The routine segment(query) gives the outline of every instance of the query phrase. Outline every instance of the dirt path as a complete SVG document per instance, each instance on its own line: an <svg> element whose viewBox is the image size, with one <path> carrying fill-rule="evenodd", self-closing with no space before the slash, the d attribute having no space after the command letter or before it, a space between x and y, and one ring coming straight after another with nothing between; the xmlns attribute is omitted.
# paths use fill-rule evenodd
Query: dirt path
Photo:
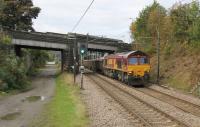
<svg viewBox="0 0 200 127"><path fill-rule="evenodd" d="M31 121L37 117L42 110L45 103L49 102L50 98L51 99L54 94L55 82L55 80L54 76L56 72L56 67L51 65L52 66L46 66L46 68L42 70L40 74L32 81L32 84L34 88L30 91L11 96L0 100L0 127L27 127L27 126Z"/></svg>

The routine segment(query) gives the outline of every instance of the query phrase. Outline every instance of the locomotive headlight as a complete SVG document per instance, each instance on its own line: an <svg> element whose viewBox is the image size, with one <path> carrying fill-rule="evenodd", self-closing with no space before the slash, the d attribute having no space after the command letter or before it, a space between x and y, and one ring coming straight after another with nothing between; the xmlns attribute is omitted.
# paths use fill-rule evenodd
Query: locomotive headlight
<svg viewBox="0 0 200 127"><path fill-rule="evenodd" d="M127 73L130 75L134 73L131 71Z"/></svg>

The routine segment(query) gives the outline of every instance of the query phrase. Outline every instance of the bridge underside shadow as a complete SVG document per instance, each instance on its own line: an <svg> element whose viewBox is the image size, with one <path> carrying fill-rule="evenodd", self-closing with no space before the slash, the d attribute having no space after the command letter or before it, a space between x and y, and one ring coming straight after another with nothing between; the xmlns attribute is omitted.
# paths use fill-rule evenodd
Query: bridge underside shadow
<svg viewBox="0 0 200 127"><path fill-rule="evenodd" d="M60 53L59 57L60 55L61 64L61 68L62 72L68 69L66 68L69 66L66 60L68 55L69 51L62 49L52 48L42 47L32 46L18 45L14 45L14 49L16 56L21 57L23 56L22 51L22 49L29 49L40 50L55 51L60 52Z"/></svg>

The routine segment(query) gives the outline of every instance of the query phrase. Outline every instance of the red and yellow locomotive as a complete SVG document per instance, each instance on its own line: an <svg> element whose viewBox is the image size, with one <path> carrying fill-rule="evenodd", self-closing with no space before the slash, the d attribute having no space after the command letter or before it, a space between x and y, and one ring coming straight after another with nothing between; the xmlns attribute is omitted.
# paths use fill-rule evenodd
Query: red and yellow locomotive
<svg viewBox="0 0 200 127"><path fill-rule="evenodd" d="M149 56L143 52L139 51L131 51L129 52L118 53L111 55L109 55L104 58L103 65L103 71L105 75L109 76L127 83L130 84L137 80L147 81L149 77L150 67L150 65Z"/></svg>
<svg viewBox="0 0 200 127"><path fill-rule="evenodd" d="M131 52L126 52L113 54L105 56L103 58L92 60L88 60L84 61L84 66L86 66L86 68L102 73L107 76L111 77L115 79L121 80L121 81L126 83L132 85L138 84L137 81L146 81L149 79L150 65L150 60L149 56L145 53L141 51L129 51Z"/></svg>

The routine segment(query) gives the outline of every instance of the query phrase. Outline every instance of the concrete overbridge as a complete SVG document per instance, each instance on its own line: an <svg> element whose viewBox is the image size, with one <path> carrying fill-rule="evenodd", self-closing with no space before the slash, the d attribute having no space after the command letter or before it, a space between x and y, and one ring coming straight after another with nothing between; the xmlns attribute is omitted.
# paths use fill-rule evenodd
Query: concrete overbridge
<svg viewBox="0 0 200 127"><path fill-rule="evenodd" d="M14 46L16 55L21 56L21 48L28 48L35 49L48 50L59 51L61 52L62 66L62 70L66 70L70 68L74 63L75 62L79 63L79 49L81 44L83 44L87 45L88 52L87 52L86 56L89 55L95 56L96 53L96 57L101 56L106 53L112 53L116 52L123 51L131 50L131 45L123 42L123 41L115 39L108 38L89 35L86 35L74 33L63 34L47 32L48 33L34 32L29 32L15 31L11 31L9 32L8 32L12 39L12 43ZM86 58L90 58L92 57L88 57Z"/></svg>

